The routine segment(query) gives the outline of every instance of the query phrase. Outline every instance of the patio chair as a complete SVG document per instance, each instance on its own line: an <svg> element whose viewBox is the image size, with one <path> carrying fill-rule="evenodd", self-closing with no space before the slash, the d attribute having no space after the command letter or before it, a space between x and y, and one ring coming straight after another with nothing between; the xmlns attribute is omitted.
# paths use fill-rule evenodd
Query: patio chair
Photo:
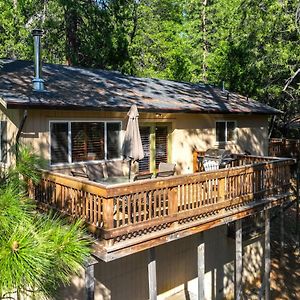
<svg viewBox="0 0 300 300"><path fill-rule="evenodd" d="M89 179L89 178L88 174L83 171L71 171L71 173L74 177L78 177L84 179Z"/></svg>
<svg viewBox="0 0 300 300"><path fill-rule="evenodd" d="M209 171L218 170L220 166L219 160L216 160L211 159L207 160L204 160L203 162L203 166L205 171Z"/></svg>
<svg viewBox="0 0 300 300"><path fill-rule="evenodd" d="M161 162L159 165L158 171L155 177L166 177L173 176L175 173L175 168L176 164L170 163L165 163Z"/></svg>
<svg viewBox="0 0 300 300"><path fill-rule="evenodd" d="M202 163L205 172L206 171L212 171L217 170L221 168L225 168L228 164L229 165L232 160L231 157L231 153L229 150L221 149L210 148L206 150Z"/></svg>
<svg viewBox="0 0 300 300"><path fill-rule="evenodd" d="M136 174L133 179L133 181L143 180L147 179L151 179L153 174L154 173L138 173L140 174Z"/></svg>

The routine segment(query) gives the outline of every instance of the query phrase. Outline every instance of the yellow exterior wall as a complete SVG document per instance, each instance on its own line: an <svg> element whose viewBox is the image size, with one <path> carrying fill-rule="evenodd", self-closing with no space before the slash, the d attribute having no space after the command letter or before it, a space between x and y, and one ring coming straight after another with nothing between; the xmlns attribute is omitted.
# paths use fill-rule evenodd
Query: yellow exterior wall
<svg viewBox="0 0 300 300"><path fill-rule="evenodd" d="M172 156L174 161L182 171L182 173L188 173L192 172L192 158L191 154L193 149L204 150L204 151L208 148L216 148L224 146L216 144L216 138L215 125L216 121L236 121L236 140L233 142L228 142L224 147L235 153L241 153L246 150L255 155L267 155L268 143L268 120L267 116L255 115L227 115L201 114L197 115L193 114L178 114L173 123L173 149Z"/></svg>
<svg viewBox="0 0 300 300"><path fill-rule="evenodd" d="M182 295L181 300L197 299L198 286L197 269L197 247L200 241L200 234L196 234L155 248L156 254L158 300L163 300L183 290L187 290ZM148 255L148 250L107 263L99 261L95 266L95 300L144 300L148 299L148 275L147 271ZM235 241L227 236L227 226L223 226L210 230L204 232L205 252L205 299L210 300L233 299L234 287L234 273ZM263 253L262 248L262 240L258 239L251 242L243 244L243 287L253 287L260 279ZM69 287L63 288L58 293L57 298L62 300L67 299L79 300L84 299L84 271L81 276L73 278L72 284ZM186 295L189 294L190 298Z"/></svg>
<svg viewBox="0 0 300 300"><path fill-rule="evenodd" d="M215 122L219 120L229 120L236 121L237 126L236 133L236 141L226 144L225 147L239 153L246 150L254 154L260 155L267 154L267 131L268 123L267 116L251 115L228 115L206 114L182 114L184 113L168 114L140 113L139 120L140 124L147 123L166 123L171 124L170 134L171 148L171 153L169 153L172 162L176 163L177 173L192 173L192 153L193 149L205 150L211 147L220 147L216 144L215 131ZM123 131L126 127L126 113L108 112L72 111L44 110L29 110L28 117L22 135L22 141L33 146L37 153L41 154L45 159L49 159L49 120L119 120L123 122Z"/></svg>
<svg viewBox="0 0 300 300"><path fill-rule="evenodd" d="M6 167L14 163L15 161L15 151L16 137L23 115L23 111L21 110L16 110L6 109L1 103L0 106L0 121L6 121L7 123L7 162L4 166L4 164L0 162L1 166L2 167Z"/></svg>
<svg viewBox="0 0 300 300"><path fill-rule="evenodd" d="M171 152L172 161L176 163L178 172L185 173L192 172L192 153L193 149L205 150L210 147L217 147L215 140L215 121L220 120L233 120L237 122L237 141L225 146L235 151L240 152L247 150L254 154L267 154L267 116L248 116L189 114L150 114L140 113L140 123L166 123L171 124ZM132 300L148 299L147 264L149 254L145 251L108 263L100 262L95 266L96 290L95 299ZM164 299L177 292L185 289L192 295L197 295L197 264L196 251L200 236L195 235L157 247L157 259L158 287L159 299ZM206 299L232 299L233 289L234 241L226 236L226 225L206 232L204 234L206 245L206 283L205 287ZM126 113L43 110L30 110L21 137L23 143L33 146L36 152L49 160L49 120L123 120L123 130L126 125ZM244 245L244 281L255 282L260 278L260 272L262 252L261 242L257 240L254 244ZM11 150L14 144L16 134L24 112L20 110L7 110L2 107L0 113L0 119L8 121L8 136ZM84 299L84 277L76 277L70 287L62 289L56 299ZM14 160L11 156L10 161Z"/></svg>

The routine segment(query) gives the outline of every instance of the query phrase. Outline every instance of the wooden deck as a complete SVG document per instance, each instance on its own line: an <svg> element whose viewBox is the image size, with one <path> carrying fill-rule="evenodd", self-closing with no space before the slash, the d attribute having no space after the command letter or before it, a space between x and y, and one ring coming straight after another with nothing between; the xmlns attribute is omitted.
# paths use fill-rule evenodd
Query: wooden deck
<svg viewBox="0 0 300 300"><path fill-rule="evenodd" d="M273 138L269 140L269 147L268 152L270 156L279 157L291 157L299 160L300 158L300 140L294 139L285 139Z"/></svg>
<svg viewBox="0 0 300 300"><path fill-rule="evenodd" d="M31 196L36 200L41 208L46 209L51 208L74 218L82 218L86 223L91 233L97 238L95 244L95 255L105 261L111 260L146 249L236 220L290 200L291 180L291 168L294 164L294 160L268 157L259 157L238 155L232 167L215 171L196 173L188 175L182 175L159 179L152 179L109 186L60 174L45 171L40 185L34 187L30 192Z"/></svg>

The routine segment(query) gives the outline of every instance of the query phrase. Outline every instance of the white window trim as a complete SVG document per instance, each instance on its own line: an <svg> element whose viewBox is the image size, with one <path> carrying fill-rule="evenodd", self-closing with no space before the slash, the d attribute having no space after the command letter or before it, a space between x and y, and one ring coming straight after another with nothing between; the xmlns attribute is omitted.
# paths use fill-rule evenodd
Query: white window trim
<svg viewBox="0 0 300 300"><path fill-rule="evenodd" d="M104 137L106 142L107 140L107 123L115 123L120 124L119 146L121 150L122 130L122 121L112 120L104 120L94 119L82 120L84 119L76 120L77 119L65 120L60 119L58 120L49 120L49 166L54 167L58 167L78 165L85 163L99 163L107 161L107 143L104 144L104 159L102 160L90 160L84 161L72 162L72 150L71 127L71 123L104 123ZM67 123L68 125L68 162L62 163L51 164L51 124L54 123ZM120 157L112 159L108 160L110 161L114 161L119 160L123 157L120 153Z"/></svg>
<svg viewBox="0 0 300 300"><path fill-rule="evenodd" d="M214 127L215 133L215 141L216 145L223 145L236 143L237 135L237 121L235 120L216 120L215 123L215 129ZM224 122L225 124L225 140L224 142L220 141L217 141L217 132L216 127L217 129L217 123L221 123L219 122ZM233 138L233 140L229 141L227 141L227 123L229 122L233 122L235 125L234 133Z"/></svg>

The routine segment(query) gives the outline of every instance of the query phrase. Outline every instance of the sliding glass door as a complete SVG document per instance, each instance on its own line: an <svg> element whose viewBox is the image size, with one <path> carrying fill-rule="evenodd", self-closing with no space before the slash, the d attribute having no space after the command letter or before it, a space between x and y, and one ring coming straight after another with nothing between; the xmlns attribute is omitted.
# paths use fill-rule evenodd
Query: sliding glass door
<svg viewBox="0 0 300 300"><path fill-rule="evenodd" d="M169 144L169 125L152 124L150 125L140 125L140 132L144 151L145 157L139 161L139 172L152 172L158 169L159 162L168 162L169 156L168 150Z"/></svg>

